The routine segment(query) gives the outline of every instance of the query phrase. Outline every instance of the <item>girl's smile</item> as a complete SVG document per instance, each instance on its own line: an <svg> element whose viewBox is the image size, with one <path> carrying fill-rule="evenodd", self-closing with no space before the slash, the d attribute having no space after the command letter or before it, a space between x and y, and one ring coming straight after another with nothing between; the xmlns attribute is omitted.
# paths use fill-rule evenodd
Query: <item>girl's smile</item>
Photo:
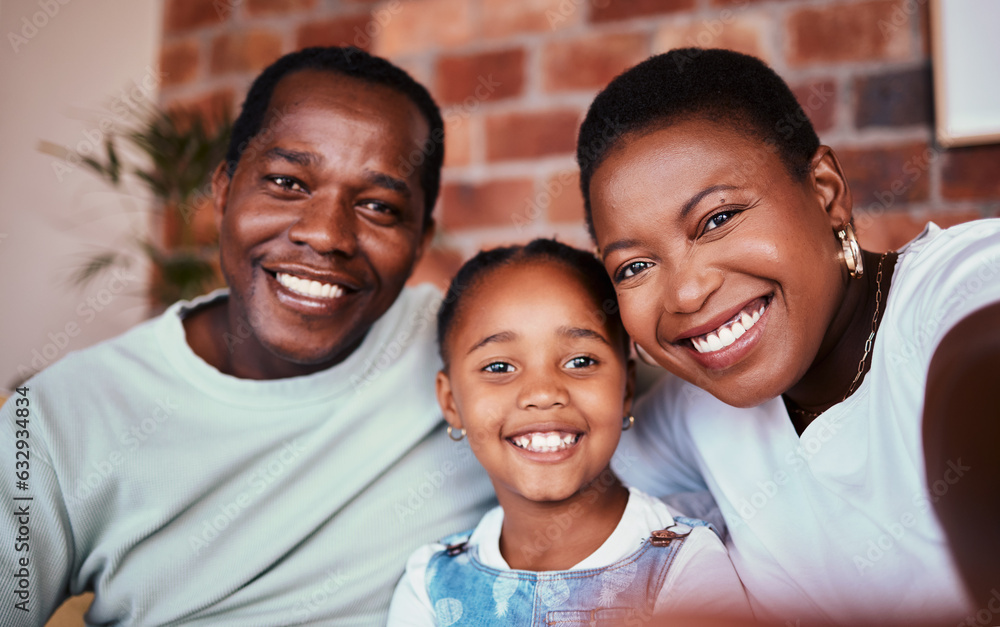
<svg viewBox="0 0 1000 627"><path fill-rule="evenodd" d="M607 468L620 436L623 416L627 414L632 390L623 337L608 326L600 304L576 271L557 261L536 260L496 267L465 292L448 341L449 369L438 376L438 395L447 420L455 428L465 428L471 448L492 479L504 510L525 502L566 501L593 482Z"/></svg>

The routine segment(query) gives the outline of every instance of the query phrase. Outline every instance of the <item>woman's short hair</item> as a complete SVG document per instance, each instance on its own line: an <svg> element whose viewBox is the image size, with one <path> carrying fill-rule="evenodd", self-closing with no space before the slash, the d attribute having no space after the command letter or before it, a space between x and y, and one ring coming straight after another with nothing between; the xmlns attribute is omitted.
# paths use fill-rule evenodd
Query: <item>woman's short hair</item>
<svg viewBox="0 0 1000 627"><path fill-rule="evenodd" d="M594 237L589 187L593 174L610 152L629 136L660 129L687 119L700 118L723 124L760 141L778 156L797 180L803 180L808 173L812 158L819 146L819 140L810 121L786 83L760 59L733 51L721 49L682 48L654 56L619 75L592 102L578 136L577 159L581 172L580 180L588 229Z"/></svg>

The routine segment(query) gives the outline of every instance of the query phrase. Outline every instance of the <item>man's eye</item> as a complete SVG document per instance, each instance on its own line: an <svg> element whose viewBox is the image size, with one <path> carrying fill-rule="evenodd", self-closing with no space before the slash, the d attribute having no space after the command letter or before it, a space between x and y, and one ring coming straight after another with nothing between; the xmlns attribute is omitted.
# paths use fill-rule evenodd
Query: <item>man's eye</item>
<svg viewBox="0 0 1000 627"><path fill-rule="evenodd" d="M648 262L640 261L638 262L633 262L626 265L618 272L616 279L620 281L626 279L633 277L650 267L652 264Z"/></svg>
<svg viewBox="0 0 1000 627"><path fill-rule="evenodd" d="M374 212L394 215L398 213L394 207L390 205L380 201L369 200L360 202L359 206Z"/></svg>
<svg viewBox="0 0 1000 627"><path fill-rule="evenodd" d="M566 363L566 367L574 369L579 368L584 368L596 365L598 362L593 358L585 356L578 356L580 357L575 357Z"/></svg>
<svg viewBox="0 0 1000 627"><path fill-rule="evenodd" d="M505 374L515 371L512 365L505 362L493 362L486 366L482 371L497 374Z"/></svg>
<svg viewBox="0 0 1000 627"><path fill-rule="evenodd" d="M295 178L284 176L269 177L272 182L284 190L298 192L305 192L307 191L302 183Z"/></svg>

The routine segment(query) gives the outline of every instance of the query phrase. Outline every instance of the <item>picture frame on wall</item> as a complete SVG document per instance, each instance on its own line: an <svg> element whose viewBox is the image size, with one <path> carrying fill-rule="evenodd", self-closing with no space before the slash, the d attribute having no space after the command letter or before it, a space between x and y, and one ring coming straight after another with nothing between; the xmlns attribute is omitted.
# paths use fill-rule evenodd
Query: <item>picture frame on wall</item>
<svg viewBox="0 0 1000 627"><path fill-rule="evenodd" d="M1000 2L977 0L930 0L931 39L934 91L934 101L936 112L935 131L938 142L945 147L1000 143L1000 38L995 29L1000 22Z"/></svg>

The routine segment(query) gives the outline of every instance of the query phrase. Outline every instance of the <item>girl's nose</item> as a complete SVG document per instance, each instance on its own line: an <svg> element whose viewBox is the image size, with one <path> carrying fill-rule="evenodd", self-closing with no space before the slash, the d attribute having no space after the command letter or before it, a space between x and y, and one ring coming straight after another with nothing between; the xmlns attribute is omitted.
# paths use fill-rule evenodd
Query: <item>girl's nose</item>
<svg viewBox="0 0 1000 627"><path fill-rule="evenodd" d="M518 409L548 409L564 407L569 403L568 392L566 388L553 373L545 372L526 380L518 396Z"/></svg>

